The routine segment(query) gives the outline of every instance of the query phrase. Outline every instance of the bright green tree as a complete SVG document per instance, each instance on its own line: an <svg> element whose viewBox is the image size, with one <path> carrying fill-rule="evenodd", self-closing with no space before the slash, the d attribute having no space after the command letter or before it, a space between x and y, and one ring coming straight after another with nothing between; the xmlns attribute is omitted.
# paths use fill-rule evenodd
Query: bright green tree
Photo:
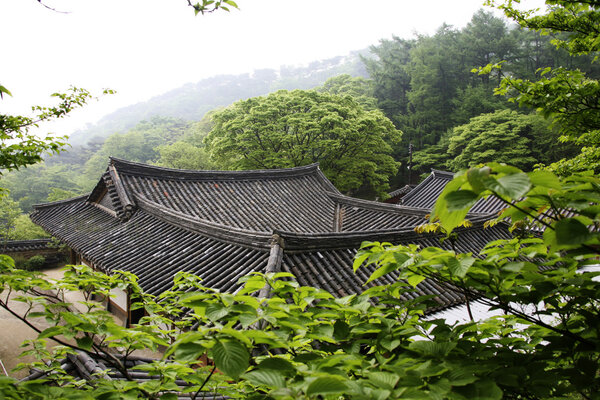
<svg viewBox="0 0 600 400"><path fill-rule="evenodd" d="M47 121L64 117L73 110L82 106L92 99L92 95L86 90L73 87L67 93L53 93L52 97L58 100L58 104L53 106L32 106L33 116L0 114L0 171L13 170L40 162L44 154L56 154L67 147L67 137L48 134L44 137L31 132L32 128L37 128L39 124ZM0 97L11 94L6 87L0 85Z"/></svg>
<svg viewBox="0 0 600 400"><path fill-rule="evenodd" d="M576 152L574 146L556 146L558 139L558 134L551 129L547 121L542 117L530 114L520 114L515 111L507 110L502 110L472 118L467 124L455 127L449 137L447 153L447 168L456 171L480 164L491 162L501 162L513 165L522 169L531 170L535 164L552 162L563 158L569 151Z"/></svg>
<svg viewBox="0 0 600 400"><path fill-rule="evenodd" d="M171 144L184 137L185 133L190 126L189 122L176 118L156 116L147 121L142 121L125 133L115 133L106 139L99 150L85 164L85 175L94 185L97 179L107 167L109 157L115 157L143 163L155 163L160 157L157 147Z"/></svg>
<svg viewBox="0 0 600 400"><path fill-rule="evenodd" d="M21 214L21 210L18 205L18 203L11 199L5 191L0 194L0 237L3 241L12 239L13 233L15 229L15 223L17 219Z"/></svg>
<svg viewBox="0 0 600 400"><path fill-rule="evenodd" d="M398 165L390 155L392 143L398 142L402 135L380 111L366 110L351 97L308 91L279 91L264 97L258 97L238 102L212 116L215 126L205 140L212 157L218 164L231 169L262 169L292 167L318 162L323 172L342 192L350 192L366 186L379 195L386 193L388 177L396 173Z"/></svg>
<svg viewBox="0 0 600 400"><path fill-rule="evenodd" d="M351 96L362 106L367 110L373 110L377 109L377 100L374 96L374 90L375 86L373 81L360 77L353 77L347 74L342 74L327 80L322 86L315 88L318 92L325 92L342 96L347 95Z"/></svg>
<svg viewBox="0 0 600 400"><path fill-rule="evenodd" d="M600 170L600 148L600 117L598 111L600 107L600 82L580 70L561 67L548 67L538 71L537 80L519 79L509 76L505 77L497 90L499 94L512 96L512 100L521 105L536 109L542 115L552 120L562 133L562 141L573 142L583 147L580 155L556 164L552 168L565 174L571 171L579 171L587 169ZM498 7L523 27L539 31L543 34L556 34L552 42L557 48L566 49L571 55L590 55L595 56L600 49L600 36L597 27L600 20L600 6L597 2L549 0L545 2L549 7L544 14L537 14L530 11L523 11L516 8L511 0L498 2ZM479 73L486 73L494 69L498 65L489 65Z"/></svg>
<svg viewBox="0 0 600 400"><path fill-rule="evenodd" d="M164 145L157 148L160 157L156 163L156 165L165 167L181 169L196 170L216 169L215 164L211 161L210 156L203 147L199 147L182 141L178 141L170 145Z"/></svg>
<svg viewBox="0 0 600 400"><path fill-rule="evenodd" d="M10 240L28 240L42 238L48 238L51 236L46 232L40 226L33 223L30 218L28 214L21 214L14 220L14 229L11 233Z"/></svg>

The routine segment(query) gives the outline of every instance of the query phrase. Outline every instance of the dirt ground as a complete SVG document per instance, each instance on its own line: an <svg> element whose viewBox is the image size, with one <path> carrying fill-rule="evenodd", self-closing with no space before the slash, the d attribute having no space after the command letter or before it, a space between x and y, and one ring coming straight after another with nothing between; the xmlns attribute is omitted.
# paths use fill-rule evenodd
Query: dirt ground
<svg viewBox="0 0 600 400"><path fill-rule="evenodd" d="M24 349L20 346L24 341L33 339L37 337L37 333L33 329L4 309L0 307L0 375L6 374L17 379L25 377L29 374L29 370L12 371L19 363L33 361L33 357L29 356L21 358L18 357ZM62 268L56 268L54 269L42 271L49 279L55 280L60 279L63 275ZM10 300L11 309L22 315L26 310L27 306L23 303ZM71 292L66 295L67 301L74 302L83 300L83 296L78 292ZM42 319L33 319L32 324L42 330L50 326ZM162 354L146 351L138 353L143 356L160 358ZM48 345L55 344L51 340ZM14 293L11 298L17 297ZM4 294L0 294L0 296L7 296Z"/></svg>
<svg viewBox="0 0 600 400"><path fill-rule="evenodd" d="M25 369L17 372L11 371L18 363L28 361L33 361L33 357L18 358L24 348L20 347L24 341L33 339L37 337L37 333L33 329L4 309L0 307L0 360L4 366L4 370L0 364L0 373L5 374L17 378L21 378L28 375L29 371ZM20 302L11 300L9 304L14 311L22 315L27 309L25 304ZM33 319L32 324L40 329L44 329L48 327L44 320L38 319ZM60 269L48 271L53 275L60 276ZM11 298L15 297L19 294L13 294Z"/></svg>

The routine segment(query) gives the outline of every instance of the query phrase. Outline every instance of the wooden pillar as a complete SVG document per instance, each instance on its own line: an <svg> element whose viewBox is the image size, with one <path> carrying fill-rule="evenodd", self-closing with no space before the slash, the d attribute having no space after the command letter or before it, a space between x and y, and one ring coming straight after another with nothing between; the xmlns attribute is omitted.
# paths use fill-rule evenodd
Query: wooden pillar
<svg viewBox="0 0 600 400"><path fill-rule="evenodd" d="M271 240L271 246L269 258L265 270L265 274L279 272L281 269L281 264L283 256L283 240L278 234L274 234ZM269 297L270 291L269 285L265 285L265 287L261 289L258 295L259 298L264 298Z"/></svg>
<svg viewBox="0 0 600 400"><path fill-rule="evenodd" d="M336 232L340 232L342 231L343 221L344 212L343 205L339 203L335 204L334 214L334 218L333 231Z"/></svg>
<svg viewBox="0 0 600 400"><path fill-rule="evenodd" d="M69 248L69 258L70 264L74 265L77 264L77 255L75 251L73 249Z"/></svg>

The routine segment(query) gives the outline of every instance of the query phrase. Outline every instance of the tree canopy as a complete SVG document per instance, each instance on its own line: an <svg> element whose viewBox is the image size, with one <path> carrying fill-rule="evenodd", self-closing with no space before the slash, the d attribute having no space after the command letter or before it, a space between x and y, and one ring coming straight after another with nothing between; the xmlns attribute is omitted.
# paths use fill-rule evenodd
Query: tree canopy
<svg viewBox="0 0 600 400"><path fill-rule="evenodd" d="M392 149L390 144L399 142L401 134L380 111L366 110L351 97L313 91L279 91L264 97L257 97L235 103L230 107L214 114L213 119L215 125L206 139L207 147L213 159L220 165L233 169L261 169L293 167L319 162L324 173L341 191L350 192L365 186L380 195L386 192L388 177L396 173L398 165L390 155Z"/></svg>
<svg viewBox="0 0 600 400"><path fill-rule="evenodd" d="M600 107L600 84L596 76L592 76L583 68L571 68L553 65L538 69L536 79L520 79L509 75L503 78L495 93L510 96L512 101L522 106L534 108L543 116L551 119L560 130L563 142L574 142L583 147L581 153L572 159L557 163L552 169L565 173L590 169L600 172L600 165L597 161L600 157L600 119L598 111ZM553 34L552 44L559 49L565 49L572 55L592 55L595 62L600 48L598 25L600 18L600 6L597 2L552 0L546 2L551 6L545 14L536 14L531 11L524 11L514 7L512 1L503 1L497 6L523 27L539 31L544 35ZM489 65L479 73L486 73L498 67L498 65Z"/></svg>
<svg viewBox="0 0 600 400"><path fill-rule="evenodd" d="M52 97L58 99L58 104L54 106L33 106L34 116L0 114L0 170L13 170L40 162L44 153L57 154L68 146L65 136L56 136L48 134L44 138L29 131L43 122L58 118L62 118L75 109L81 107L93 97L87 90L72 87L67 93L53 93ZM5 94L11 95L9 90L0 85L0 95Z"/></svg>
<svg viewBox="0 0 600 400"><path fill-rule="evenodd" d="M451 170L456 171L480 164L491 162L503 162L527 170L531 170L535 164L557 161L567 153L564 148L557 148L558 135L549 128L549 124L543 117L530 114L520 114L515 111L507 110L502 110L472 118L469 123L454 128L450 137L447 151L448 157L447 165Z"/></svg>

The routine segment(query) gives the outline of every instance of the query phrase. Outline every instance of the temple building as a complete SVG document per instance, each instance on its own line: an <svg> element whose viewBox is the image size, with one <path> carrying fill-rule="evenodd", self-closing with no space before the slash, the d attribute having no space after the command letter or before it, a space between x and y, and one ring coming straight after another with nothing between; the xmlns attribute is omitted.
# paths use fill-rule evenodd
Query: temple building
<svg viewBox="0 0 600 400"><path fill-rule="evenodd" d="M158 294L170 288L177 272L184 271L201 276L204 285L233 293L241 286L237 279L251 272L291 272L300 284L323 288L338 297L361 292L371 285L394 282L394 275L387 275L365 286L371 270L363 267L354 273L352 267L354 255L365 240L440 247L439 234L417 234L413 228L426 222L427 208L382 203L351 198L340 193L315 164L297 168L247 171L187 171L152 166L111 158L106 171L90 194L63 201L36 205L31 219L72 249L72 262L80 262L107 273L116 270L124 270L136 274L143 289L150 294ZM511 236L503 224L484 229L483 224L491 215L483 210L469 215L473 227L458 229L457 251L477 253L490 241ZM440 310L463 302L462 295L426 280L417 286L415 295L434 294ZM107 306L126 323L134 322L140 317L130 310L127 293L116 293Z"/></svg>

